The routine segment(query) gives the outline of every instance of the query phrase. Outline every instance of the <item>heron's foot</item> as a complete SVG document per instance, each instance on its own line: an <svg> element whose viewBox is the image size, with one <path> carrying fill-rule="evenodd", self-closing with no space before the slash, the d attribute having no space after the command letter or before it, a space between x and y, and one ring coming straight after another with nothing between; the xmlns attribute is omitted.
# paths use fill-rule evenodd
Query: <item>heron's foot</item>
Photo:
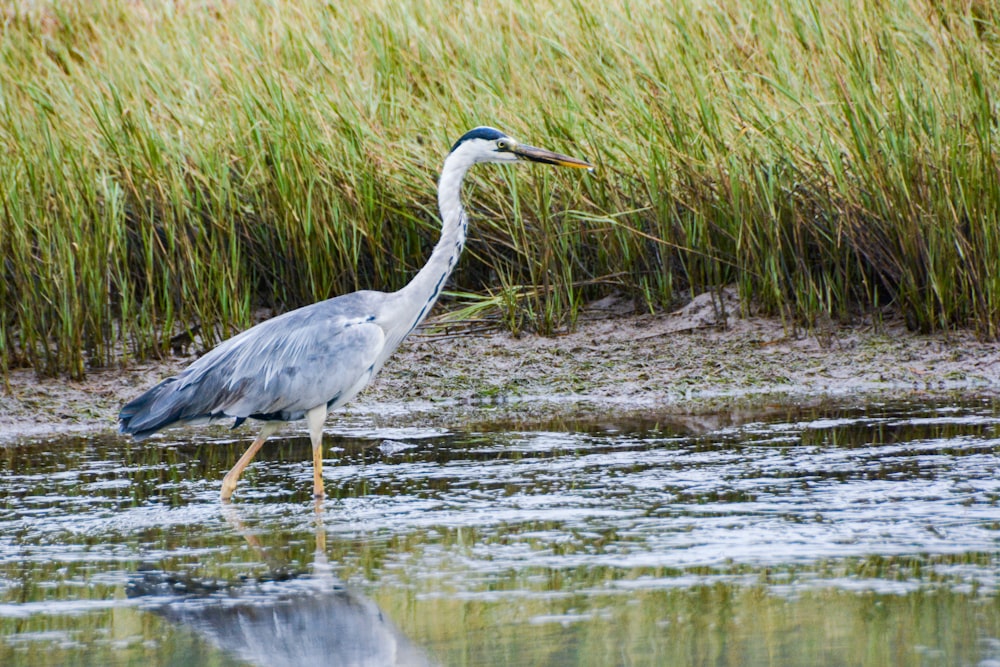
<svg viewBox="0 0 1000 667"><path fill-rule="evenodd" d="M314 469L314 476L313 495L314 499L321 499L325 498L324 482L319 468L317 465ZM321 467L321 462L319 464Z"/></svg>
<svg viewBox="0 0 1000 667"><path fill-rule="evenodd" d="M237 479L230 479L230 477L227 473L223 480L220 495L220 499L224 502L229 502L233 493L234 493L237 483Z"/></svg>

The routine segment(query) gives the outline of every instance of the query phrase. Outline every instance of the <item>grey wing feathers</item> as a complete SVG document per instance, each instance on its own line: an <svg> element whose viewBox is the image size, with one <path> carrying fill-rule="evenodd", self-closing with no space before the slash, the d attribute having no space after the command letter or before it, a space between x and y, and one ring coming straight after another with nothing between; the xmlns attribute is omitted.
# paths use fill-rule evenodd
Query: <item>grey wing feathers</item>
<svg viewBox="0 0 1000 667"><path fill-rule="evenodd" d="M364 386L370 378L385 341L384 332L367 313L365 293L356 293L294 311L262 323L222 343L176 376L165 380L123 408L119 417L122 431L142 438L173 423L224 417L244 418L257 415L268 418L297 419L306 411L323 403L329 404Z"/></svg>

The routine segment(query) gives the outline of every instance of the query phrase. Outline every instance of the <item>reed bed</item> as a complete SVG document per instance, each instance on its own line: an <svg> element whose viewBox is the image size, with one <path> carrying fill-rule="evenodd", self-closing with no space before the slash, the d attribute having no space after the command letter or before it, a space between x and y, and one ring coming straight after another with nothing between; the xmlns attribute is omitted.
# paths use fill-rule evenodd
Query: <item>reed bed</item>
<svg viewBox="0 0 1000 667"><path fill-rule="evenodd" d="M1000 8L989 1L837 2L833 0L615 0L611 2L488 0L458 5L423 0L340 3L281 0L23 0L0 10L0 271L0 373L19 365L79 377L89 368L160 355L189 337L206 347L251 324L257 308L284 310L359 288L397 289L420 267L437 235L434 183L443 154L458 135L476 124L493 124L526 141L593 159L599 168L588 177L538 168L482 168L469 203L474 219L468 254L452 282L471 312L498 311L510 328L550 332L571 323L582 302L616 289L656 310L700 291L734 283L758 308L803 324L895 309L919 332L968 326L993 339L1000 325Z"/></svg>

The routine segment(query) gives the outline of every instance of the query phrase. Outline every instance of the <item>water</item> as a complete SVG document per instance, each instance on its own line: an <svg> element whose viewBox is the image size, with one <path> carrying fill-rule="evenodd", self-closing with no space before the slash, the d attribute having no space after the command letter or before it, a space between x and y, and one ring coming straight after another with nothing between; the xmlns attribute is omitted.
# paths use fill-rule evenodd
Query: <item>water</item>
<svg viewBox="0 0 1000 667"><path fill-rule="evenodd" d="M178 432L140 445L114 438L62 438L0 446L0 665L491 664L574 665L999 665L1000 661L1000 403L993 398L944 399L691 417L588 415L508 428L377 428L359 417L329 425L325 477L329 498L317 507L312 503L310 446L306 436L278 440L249 468L230 506L217 501L221 477L248 443L246 439L211 440L206 431Z"/></svg>

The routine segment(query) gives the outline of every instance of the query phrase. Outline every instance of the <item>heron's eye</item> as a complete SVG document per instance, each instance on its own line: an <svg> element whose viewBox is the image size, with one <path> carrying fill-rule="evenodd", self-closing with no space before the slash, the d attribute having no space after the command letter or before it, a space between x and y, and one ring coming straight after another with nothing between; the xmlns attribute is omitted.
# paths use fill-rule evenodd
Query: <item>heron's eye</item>
<svg viewBox="0 0 1000 667"><path fill-rule="evenodd" d="M499 139L496 144L498 150L502 151L506 151L510 149L511 145L509 141L505 139Z"/></svg>

